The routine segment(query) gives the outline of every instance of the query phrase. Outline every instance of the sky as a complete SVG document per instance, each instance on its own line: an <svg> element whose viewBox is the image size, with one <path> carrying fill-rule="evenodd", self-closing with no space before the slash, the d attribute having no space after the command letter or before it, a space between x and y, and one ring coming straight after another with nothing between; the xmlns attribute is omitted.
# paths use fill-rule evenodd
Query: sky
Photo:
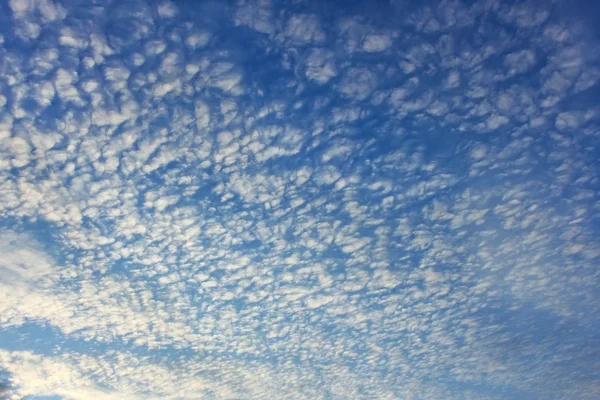
<svg viewBox="0 0 600 400"><path fill-rule="evenodd" d="M294 1L0 0L0 400L283 400L600 399L600 36L593 2L558 0Z"/></svg>

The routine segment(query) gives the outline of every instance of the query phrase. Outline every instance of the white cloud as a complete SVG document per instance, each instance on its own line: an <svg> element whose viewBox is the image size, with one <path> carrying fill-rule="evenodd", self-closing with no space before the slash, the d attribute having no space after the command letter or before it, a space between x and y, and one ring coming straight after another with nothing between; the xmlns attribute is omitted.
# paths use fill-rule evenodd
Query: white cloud
<svg viewBox="0 0 600 400"><path fill-rule="evenodd" d="M71 47L79 49L83 49L88 46L88 42L84 35L79 32L75 32L72 28L63 28L61 31L61 35L59 39L59 43L64 46Z"/></svg>
<svg viewBox="0 0 600 400"><path fill-rule="evenodd" d="M185 40L186 45L191 48L195 49L203 47L207 45L211 38L210 34L205 32L197 32L188 36Z"/></svg>
<svg viewBox="0 0 600 400"><path fill-rule="evenodd" d="M315 81L320 84L326 83L331 79L337 76L338 72L336 67L334 54L331 51L323 49L312 49L306 59L306 76L310 79Z"/></svg>
<svg viewBox="0 0 600 400"><path fill-rule="evenodd" d="M562 131L572 130L578 128L582 121L581 116L576 112L561 112L556 118L555 124L556 128Z"/></svg>
<svg viewBox="0 0 600 400"><path fill-rule="evenodd" d="M506 125L509 121L507 117L500 115L492 115L487 119L486 123L486 127L489 129L493 130L497 129L502 126Z"/></svg>
<svg viewBox="0 0 600 400"><path fill-rule="evenodd" d="M158 71L161 76L169 78L174 78L178 76L182 73L183 67L183 61L181 55L177 53L173 52L166 53L168 54L161 55L161 59L160 64Z"/></svg>
<svg viewBox="0 0 600 400"><path fill-rule="evenodd" d="M9 3L13 13L18 16L20 16L33 9L35 5L35 2L31 1L15 0L11 0Z"/></svg>
<svg viewBox="0 0 600 400"><path fill-rule="evenodd" d="M29 143L25 139L18 137L12 137L5 145L9 152L11 165L16 168L20 168L26 166L30 161L30 151L31 149Z"/></svg>
<svg viewBox="0 0 600 400"><path fill-rule="evenodd" d="M234 23L238 26L240 25L247 26L261 33L272 33L274 30L274 26L272 21L271 0L255 0L257 1L240 0L238 3L238 7L234 14Z"/></svg>
<svg viewBox="0 0 600 400"><path fill-rule="evenodd" d="M536 56L535 52L529 49L525 49L516 51L507 55L504 60L504 64L508 71L508 75L511 76L524 73L531 69L536 62Z"/></svg>
<svg viewBox="0 0 600 400"><path fill-rule="evenodd" d="M35 248L36 245L32 238L9 231L5 231L0 234L0 247L3 257L0 261L0 270L2 270L2 283L11 285L15 285L31 283L38 279L48 275L52 270L52 262L46 255ZM28 247L22 247L22 243L28 243Z"/></svg>
<svg viewBox="0 0 600 400"><path fill-rule="evenodd" d="M300 14L298 15L293 15L287 22L284 33L286 38L293 44L322 43L325 39L325 33L322 31L320 23L317 16L306 14Z"/></svg>
<svg viewBox="0 0 600 400"><path fill-rule="evenodd" d="M309 298L306 302L307 308L312 309L319 308L331 302L335 299L334 297L330 296L320 295L322 296L313 297Z"/></svg>
<svg viewBox="0 0 600 400"><path fill-rule="evenodd" d="M369 34L364 38L362 45L362 50L369 52L378 52L386 50L392 45L392 41L390 37L385 35Z"/></svg>
<svg viewBox="0 0 600 400"><path fill-rule="evenodd" d="M338 89L345 97L354 98L358 100L362 100L368 97L375 87L377 83L377 80L374 74L370 71L366 69L352 68L347 70L339 85Z"/></svg>
<svg viewBox="0 0 600 400"><path fill-rule="evenodd" d="M149 55L159 55L164 52L167 47L167 43L165 41L157 39L153 39L146 42L144 46L145 52ZM139 63L140 66L143 63Z"/></svg>
<svg viewBox="0 0 600 400"><path fill-rule="evenodd" d="M326 165L316 171L315 175L315 179L319 184L324 185L331 185L341 177L341 173L339 171L335 166L331 165Z"/></svg>
<svg viewBox="0 0 600 400"><path fill-rule="evenodd" d="M104 76L106 80L111 86L112 90L121 90L127 88L127 81L131 73L124 65L120 64L114 64L103 68Z"/></svg>
<svg viewBox="0 0 600 400"><path fill-rule="evenodd" d="M487 146L481 144L476 146L471 150L471 158L474 160L479 160L485 157L488 151Z"/></svg>
<svg viewBox="0 0 600 400"><path fill-rule="evenodd" d="M158 5L157 10L158 14L160 17L168 19L173 18L178 14L178 10L174 3L170 1L163 1Z"/></svg>

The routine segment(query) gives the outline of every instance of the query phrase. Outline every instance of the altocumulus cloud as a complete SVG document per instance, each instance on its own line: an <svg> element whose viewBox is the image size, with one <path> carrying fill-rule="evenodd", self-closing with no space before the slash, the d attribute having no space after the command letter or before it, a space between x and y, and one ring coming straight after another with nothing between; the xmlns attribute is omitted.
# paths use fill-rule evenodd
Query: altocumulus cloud
<svg viewBox="0 0 600 400"><path fill-rule="evenodd" d="M0 385L0 396L13 400L45 395L71 399L596 399L600 397L600 327L599 266L600 43L591 28L564 1L432 1L352 2L343 7L327 2L236 1L214 2L9 0L0 4L0 362L8 379Z"/></svg>

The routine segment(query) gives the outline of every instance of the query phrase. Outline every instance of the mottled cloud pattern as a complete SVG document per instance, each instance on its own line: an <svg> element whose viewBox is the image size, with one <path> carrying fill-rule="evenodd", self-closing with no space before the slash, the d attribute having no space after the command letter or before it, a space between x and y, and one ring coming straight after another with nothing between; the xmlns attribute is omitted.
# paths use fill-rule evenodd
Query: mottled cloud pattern
<svg viewBox="0 0 600 400"><path fill-rule="evenodd" d="M10 0L0 3L0 361L2 398L123 399L600 399L600 239L600 42L592 27L564 1L501 1L283 2L272 1L204 2Z"/></svg>

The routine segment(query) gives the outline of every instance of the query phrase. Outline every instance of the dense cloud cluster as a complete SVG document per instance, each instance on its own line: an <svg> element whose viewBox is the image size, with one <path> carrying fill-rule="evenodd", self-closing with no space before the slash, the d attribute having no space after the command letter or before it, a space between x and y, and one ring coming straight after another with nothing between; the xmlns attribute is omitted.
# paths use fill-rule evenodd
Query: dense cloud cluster
<svg viewBox="0 0 600 400"><path fill-rule="evenodd" d="M564 1L397 1L372 7L363 1L335 7L336 2L277 2L273 1L203 2L11 0L0 5L0 363L12 376L10 398L56 395L68 399L597 399L600 395L599 199L600 109L600 42L576 16L563 14Z"/></svg>

